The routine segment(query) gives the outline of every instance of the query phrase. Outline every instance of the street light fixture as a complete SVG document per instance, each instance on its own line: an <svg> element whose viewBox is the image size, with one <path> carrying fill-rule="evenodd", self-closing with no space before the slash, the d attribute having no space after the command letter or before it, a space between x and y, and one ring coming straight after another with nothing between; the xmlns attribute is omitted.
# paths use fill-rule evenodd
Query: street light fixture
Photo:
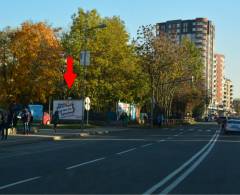
<svg viewBox="0 0 240 195"><path fill-rule="evenodd" d="M82 107L82 128L84 128L84 119L85 117L84 118L85 104L84 106L85 100L85 85L86 73L86 69L87 63L86 65L87 57L87 33L96 29L103 29L107 27L107 25L103 23L100 24L91 28L88 28L87 25L87 19L86 22L86 27L84 31L84 43L83 47L84 51L83 62L83 70L84 68L83 74L84 72L83 77L82 94L82 104L83 102Z"/></svg>

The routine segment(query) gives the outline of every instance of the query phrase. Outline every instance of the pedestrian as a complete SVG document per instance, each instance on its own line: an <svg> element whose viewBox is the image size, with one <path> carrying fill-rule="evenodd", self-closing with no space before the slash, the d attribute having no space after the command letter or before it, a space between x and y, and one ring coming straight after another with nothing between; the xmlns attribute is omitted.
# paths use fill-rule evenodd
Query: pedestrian
<svg viewBox="0 0 240 195"><path fill-rule="evenodd" d="M164 117L162 113L160 115L159 114L157 119L158 123L158 126L161 127L163 123Z"/></svg>
<svg viewBox="0 0 240 195"><path fill-rule="evenodd" d="M33 120L33 116L30 110L27 110L28 114L27 113L28 119L28 132L30 133L31 132L31 128Z"/></svg>
<svg viewBox="0 0 240 195"><path fill-rule="evenodd" d="M12 124L12 114L11 110L7 111L2 112L2 128L1 126L2 132L2 138L0 139L5 140L3 139L7 140L8 135L8 131L10 127Z"/></svg>
<svg viewBox="0 0 240 195"><path fill-rule="evenodd" d="M55 112L52 119L53 123L53 128L56 134L56 129L59 122L59 113L60 112L56 111Z"/></svg>
<svg viewBox="0 0 240 195"><path fill-rule="evenodd" d="M4 137L4 114L2 110L0 112L0 128L1 138L3 141Z"/></svg>
<svg viewBox="0 0 240 195"><path fill-rule="evenodd" d="M28 124L28 109L26 108L24 109L23 110L21 115L21 119L23 123L24 127L24 134L28 134L29 127Z"/></svg>

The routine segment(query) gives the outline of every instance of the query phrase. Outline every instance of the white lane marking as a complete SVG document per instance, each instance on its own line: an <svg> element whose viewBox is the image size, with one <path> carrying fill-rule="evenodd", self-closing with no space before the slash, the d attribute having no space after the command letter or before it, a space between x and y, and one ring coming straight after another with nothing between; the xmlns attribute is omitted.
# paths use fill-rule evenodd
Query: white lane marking
<svg viewBox="0 0 240 195"><path fill-rule="evenodd" d="M115 154L120 155L127 153L131 151L136 150L136 148L132 148L118 153Z"/></svg>
<svg viewBox="0 0 240 195"><path fill-rule="evenodd" d="M173 136L178 136L184 133L182 132Z"/></svg>
<svg viewBox="0 0 240 195"><path fill-rule="evenodd" d="M39 179L40 178L42 177L40 176L36 177L35 177L23 180L17 182L2 186L0 186L0 190L2 190L16 185L28 182Z"/></svg>
<svg viewBox="0 0 240 195"><path fill-rule="evenodd" d="M103 160L106 158L104 157L96 159L95 160L89 161L82 163L71 166L66 168L66 170L70 170L84 165L92 163Z"/></svg>
<svg viewBox="0 0 240 195"><path fill-rule="evenodd" d="M151 135L149 136L156 137L163 137L172 136L172 134L164 134L166 135L154 134L156 135Z"/></svg>
<svg viewBox="0 0 240 195"><path fill-rule="evenodd" d="M91 139L87 138L86 139L84 138L85 139L79 138L65 138L67 139L62 139L62 141L75 141L79 140L84 141L145 141L145 139L129 139L113 138L89 138Z"/></svg>
<svg viewBox="0 0 240 195"><path fill-rule="evenodd" d="M150 144L146 144L141 146L142 148L147 147L153 145L153 143L148 143Z"/></svg>
<svg viewBox="0 0 240 195"><path fill-rule="evenodd" d="M207 132L211 132L211 130L207 130Z"/></svg>
<svg viewBox="0 0 240 195"><path fill-rule="evenodd" d="M168 140L171 142L207 142L210 140L206 140L202 139L203 140L197 139L187 139L189 140L185 139L177 139L179 140L175 139Z"/></svg>
<svg viewBox="0 0 240 195"><path fill-rule="evenodd" d="M144 195L151 194L161 187L167 182L171 179L176 175L182 171L186 167L198 157L212 144L212 142L217 135L217 133L215 133L212 137L212 139L199 151L187 161L182 165L174 171L167 176L162 180L153 186L145 192L143 193Z"/></svg>
<svg viewBox="0 0 240 195"><path fill-rule="evenodd" d="M166 140L164 139L156 141L159 142L157 143L163 142Z"/></svg>
<svg viewBox="0 0 240 195"><path fill-rule="evenodd" d="M168 194L170 192L180 183L193 171L198 167L198 166L206 157L211 151L215 144L217 139L218 139L219 135L219 133L215 138L212 143L208 148L194 163L191 167L190 167L181 175L172 183L163 190L160 194Z"/></svg>

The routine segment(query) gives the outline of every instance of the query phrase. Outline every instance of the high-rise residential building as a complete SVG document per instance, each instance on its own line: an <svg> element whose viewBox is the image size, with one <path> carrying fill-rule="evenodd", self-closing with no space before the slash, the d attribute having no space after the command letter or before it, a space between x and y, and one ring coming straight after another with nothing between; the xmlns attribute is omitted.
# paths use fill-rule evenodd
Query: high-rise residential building
<svg viewBox="0 0 240 195"><path fill-rule="evenodd" d="M233 85L231 80L226 78L224 78L224 93L223 102L224 110L226 110L226 111L231 113L233 110Z"/></svg>
<svg viewBox="0 0 240 195"><path fill-rule="evenodd" d="M212 106L216 109L221 108L223 107L224 87L224 76L225 60L225 56L221 54L214 54L214 64L213 71L212 96Z"/></svg>
<svg viewBox="0 0 240 195"><path fill-rule="evenodd" d="M213 95L212 94L213 73L213 63L214 53L215 31L215 27L213 23L211 21L206 18L195 18L197 19L187 20L173 20L161 23L156 24L156 30L157 36L161 36L161 34L165 34L172 39L179 43L183 40L184 37L188 37L191 41L195 43L196 47L200 49L204 66L204 71L203 75L205 79L205 86L209 96Z"/></svg>

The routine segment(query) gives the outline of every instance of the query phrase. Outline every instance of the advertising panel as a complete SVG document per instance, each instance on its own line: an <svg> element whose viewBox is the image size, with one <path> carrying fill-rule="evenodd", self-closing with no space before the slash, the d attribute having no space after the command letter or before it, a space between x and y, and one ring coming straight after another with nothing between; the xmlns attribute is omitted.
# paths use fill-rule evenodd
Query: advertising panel
<svg viewBox="0 0 240 195"><path fill-rule="evenodd" d="M124 112L129 116L130 116L131 121L132 120L136 120L136 105L132 104L125 103L121 102L118 102L117 107L117 118L119 119L121 114Z"/></svg>
<svg viewBox="0 0 240 195"><path fill-rule="evenodd" d="M59 119L62 120L82 120L82 108L83 104L82 100L54 100L53 103L53 113L55 113L56 109L59 113Z"/></svg>
<svg viewBox="0 0 240 195"><path fill-rule="evenodd" d="M43 117L43 105L28 105L28 106L33 117L33 120L36 121L42 121Z"/></svg>

